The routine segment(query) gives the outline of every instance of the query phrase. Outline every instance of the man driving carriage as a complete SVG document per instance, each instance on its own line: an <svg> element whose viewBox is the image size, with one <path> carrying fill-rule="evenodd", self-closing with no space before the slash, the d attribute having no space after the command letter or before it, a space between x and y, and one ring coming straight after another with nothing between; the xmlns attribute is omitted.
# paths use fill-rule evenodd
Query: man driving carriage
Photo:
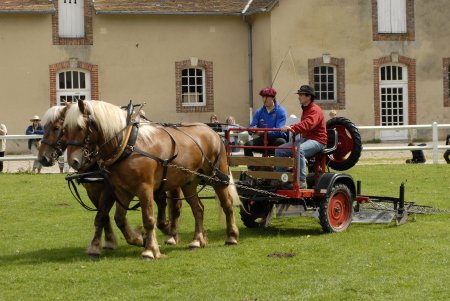
<svg viewBox="0 0 450 301"><path fill-rule="evenodd" d="M266 87L260 91L259 95L262 97L263 102L263 106L258 109L255 113L249 126L249 128L280 128L285 125L287 116L286 111L282 106L277 103L276 98L277 91L271 87ZM269 146L278 146L287 142L287 134L279 131L275 131L273 132L267 132L268 143ZM264 137L266 132L262 131L255 131L254 133L257 137L248 141L244 146L264 146ZM244 152L245 156L253 156L254 148L244 148Z"/></svg>
<svg viewBox="0 0 450 301"><path fill-rule="evenodd" d="M282 132L291 132L298 134L295 140L297 147L297 169L298 171L297 178L300 188L307 188L306 179L306 162L305 157L310 157L321 151L326 147L327 141L327 134L325 118L322 110L314 101L316 98L313 88L307 85L302 85L297 92L300 105L303 111L300 122L290 126L283 126L281 129ZM292 149L283 148L275 149L275 157L287 157L292 156ZM292 147L292 140L282 145L281 147ZM284 171L285 169L281 167L277 167L276 171Z"/></svg>

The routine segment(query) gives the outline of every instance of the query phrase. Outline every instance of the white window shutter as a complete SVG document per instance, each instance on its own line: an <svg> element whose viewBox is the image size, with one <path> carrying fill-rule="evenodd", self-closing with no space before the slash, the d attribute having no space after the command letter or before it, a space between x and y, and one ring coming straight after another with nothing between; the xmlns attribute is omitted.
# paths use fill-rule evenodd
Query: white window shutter
<svg viewBox="0 0 450 301"><path fill-rule="evenodd" d="M84 0L58 0L59 24L59 37L75 38L84 37Z"/></svg>
<svg viewBox="0 0 450 301"><path fill-rule="evenodd" d="M406 0L391 0L391 17L392 33L405 33L407 32L406 15Z"/></svg>
<svg viewBox="0 0 450 301"><path fill-rule="evenodd" d="M390 11L391 9L391 0L378 0L377 2L378 24L378 32L381 33L391 33L392 31L390 19L391 19Z"/></svg>

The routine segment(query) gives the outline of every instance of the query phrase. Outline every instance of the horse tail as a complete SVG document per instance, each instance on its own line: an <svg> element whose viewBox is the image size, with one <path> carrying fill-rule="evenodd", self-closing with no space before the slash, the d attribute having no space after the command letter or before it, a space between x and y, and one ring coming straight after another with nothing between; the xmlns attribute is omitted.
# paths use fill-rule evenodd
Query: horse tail
<svg viewBox="0 0 450 301"><path fill-rule="evenodd" d="M232 173L230 168L229 175L229 179L230 177L228 189L233 201L233 205L236 206L242 205L241 204L241 203L239 195L237 191Z"/></svg>

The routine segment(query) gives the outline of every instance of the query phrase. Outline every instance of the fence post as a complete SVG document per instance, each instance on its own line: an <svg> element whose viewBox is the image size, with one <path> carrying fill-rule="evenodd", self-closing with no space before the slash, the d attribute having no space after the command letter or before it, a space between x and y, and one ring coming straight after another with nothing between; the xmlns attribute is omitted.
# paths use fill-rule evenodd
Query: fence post
<svg viewBox="0 0 450 301"><path fill-rule="evenodd" d="M438 164L438 154L439 156L438 147L438 129L437 122L433 122L432 127L432 135L433 147L432 156L433 160L433 164Z"/></svg>

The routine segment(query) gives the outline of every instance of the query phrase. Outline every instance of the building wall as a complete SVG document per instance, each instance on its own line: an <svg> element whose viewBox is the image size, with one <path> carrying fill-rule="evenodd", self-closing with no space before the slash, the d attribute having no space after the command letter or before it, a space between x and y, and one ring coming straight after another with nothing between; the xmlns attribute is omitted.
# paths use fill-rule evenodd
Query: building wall
<svg viewBox="0 0 450 301"><path fill-rule="evenodd" d="M441 123L448 123L450 107L444 107L442 65L443 58L449 57L448 43L450 32L446 15L450 12L450 7L446 0L436 0L431 4L423 1L414 1L415 41L372 41L372 1L344 0L337 1L321 0L301 0L297 1L281 0L271 13L272 47L272 70L276 69L283 56L290 50L295 66L295 73L288 59L284 62L274 85L280 93L289 95L284 104L290 113L299 111L297 97L289 93L292 89L308 82L308 59L320 57L327 52L332 57L345 59L345 94L346 102L345 109L338 111L338 115L347 116L359 125L376 125L374 90L374 60L390 57L393 52L400 56L416 61L416 78L414 90L416 94L416 123L430 123L434 121Z"/></svg>
<svg viewBox="0 0 450 301"><path fill-rule="evenodd" d="M131 99L135 102L147 102L145 110L150 119L167 122L208 121L212 112L194 113L176 113L175 62L185 61L193 57L212 63L214 111L222 121L229 115L233 115L240 124L248 124L250 117L248 87L248 28L244 18L224 16L92 15L93 45L53 45L52 16L48 14L2 14L0 18L0 90L2 91L0 121L6 124L11 134L24 133L30 117L36 114L42 115L51 104L50 77L49 67L68 63L72 58L98 69L98 94L100 99L119 104L125 104ZM408 119L419 124L434 122L447 123L450 115L450 101L444 99L443 66L450 56L448 45L450 34L447 18L450 8L446 0L435 0L431 2L408 0L413 5L414 30L413 41L374 41L373 26L375 0L280 0L270 13L254 14L248 20L253 26L253 110L261 105L258 90L271 84L278 90L278 100L290 114L301 114L295 93L300 85L309 83L308 62L312 60L318 61L327 53L334 59L345 62L345 104L338 114L349 118L359 125L378 125L377 87L375 70L380 64L396 57L415 65L414 83L410 83L410 98L414 94L413 116Z"/></svg>
<svg viewBox="0 0 450 301"><path fill-rule="evenodd" d="M120 105L126 104L131 99L136 103L146 102L144 109L151 120L165 122L208 122L211 114L215 112L223 123L228 115L233 115L238 123L247 124L249 120L248 113L247 26L241 17L150 16L140 15L126 16L94 15L93 24L93 45L52 45L52 24L50 15L3 15L0 19L0 67L2 71L0 75L0 88L3 92L1 122L7 124L10 134L20 134L24 132L31 116L37 114L41 116L50 107L51 101L49 67L61 63L67 65L70 60L74 58L81 62L98 66L98 86L100 99ZM214 112L194 113L176 113L176 104L175 62L188 60L192 57L212 62L213 68L213 88Z"/></svg>

